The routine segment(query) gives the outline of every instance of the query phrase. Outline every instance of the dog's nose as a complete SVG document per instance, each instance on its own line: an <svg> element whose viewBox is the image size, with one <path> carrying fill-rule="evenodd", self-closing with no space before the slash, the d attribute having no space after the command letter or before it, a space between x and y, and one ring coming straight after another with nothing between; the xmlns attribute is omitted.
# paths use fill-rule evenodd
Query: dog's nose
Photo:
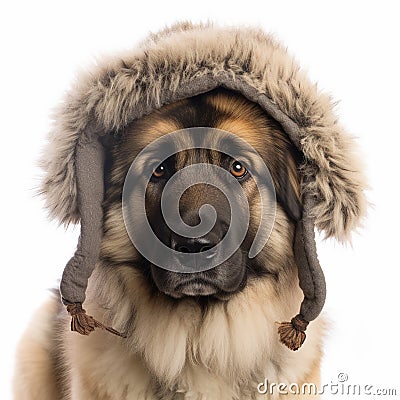
<svg viewBox="0 0 400 400"><path fill-rule="evenodd" d="M206 259L210 259L216 255L218 249L217 245L222 239L227 230L226 226L218 217L214 226L206 235L196 238L191 238L178 235L174 232L171 232L170 241L170 247L174 250L182 254L207 252ZM198 213L192 210L187 212L182 213L182 218L185 223L191 226L194 226L200 223L200 219ZM203 218L207 223L207 215Z"/></svg>

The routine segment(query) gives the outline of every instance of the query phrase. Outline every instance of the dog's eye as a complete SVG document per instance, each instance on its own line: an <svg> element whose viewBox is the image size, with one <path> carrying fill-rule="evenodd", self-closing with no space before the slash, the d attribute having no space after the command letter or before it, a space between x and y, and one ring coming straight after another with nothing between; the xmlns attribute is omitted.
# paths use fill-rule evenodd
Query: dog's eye
<svg viewBox="0 0 400 400"><path fill-rule="evenodd" d="M244 176L247 172L246 168L238 161L234 161L230 168L230 173L237 178L240 178Z"/></svg>
<svg viewBox="0 0 400 400"><path fill-rule="evenodd" d="M162 164L160 164L153 172L153 176L156 178L160 178L164 176L165 172L165 166Z"/></svg>

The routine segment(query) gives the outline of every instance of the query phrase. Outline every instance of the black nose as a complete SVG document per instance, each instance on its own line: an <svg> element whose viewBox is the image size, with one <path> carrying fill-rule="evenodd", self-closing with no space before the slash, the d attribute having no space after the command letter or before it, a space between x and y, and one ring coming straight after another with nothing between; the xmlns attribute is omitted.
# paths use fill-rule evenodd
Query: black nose
<svg viewBox="0 0 400 400"><path fill-rule="evenodd" d="M218 242L217 240L213 240L210 238L193 238L177 237L175 236L171 238L171 247L175 250L181 253L195 253L204 252L214 247Z"/></svg>
<svg viewBox="0 0 400 400"><path fill-rule="evenodd" d="M215 224L211 230L206 235L196 238L190 238L182 236L170 231L170 247L177 252L185 254L192 253L200 253L209 251L206 255L206 260L214 257L218 249L217 244L221 241L229 226L224 223L217 217ZM200 223L198 212L193 210L190 210L182 213L182 218L185 223L191 226L195 226ZM213 249L213 252L208 250ZM205 218L205 222L207 222L206 217Z"/></svg>

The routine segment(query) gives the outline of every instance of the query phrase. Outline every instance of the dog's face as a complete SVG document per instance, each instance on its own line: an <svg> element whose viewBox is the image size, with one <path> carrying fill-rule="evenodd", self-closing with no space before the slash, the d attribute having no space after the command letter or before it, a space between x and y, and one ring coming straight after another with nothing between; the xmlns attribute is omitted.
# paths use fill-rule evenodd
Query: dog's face
<svg viewBox="0 0 400 400"><path fill-rule="evenodd" d="M291 254L291 236L294 220L300 216L299 184L297 171L298 155L280 126L266 115L259 107L238 94L221 89L168 105L132 124L111 147L106 166L106 195L104 205L105 219L104 236L101 255L102 259L113 264L129 264L143 272L151 287L177 300L188 296L215 298L221 300L227 299L245 287L248 282L269 274L276 278L279 274L279 263L273 261L286 253ZM216 166L230 173L241 186L249 205L249 226L245 238L229 258L213 268L188 274L160 268L142 257L130 241L122 218L121 195L125 177L131 164L140 151L150 143L166 134L182 129L199 126L222 129L240 137L257 151L269 169L274 183L278 205L276 225L269 244L264 247L259 255L252 259L247 256L260 223L262 203L260 194L254 179L247 169L245 156L236 160L224 152L203 148L195 148L176 152L161 163L153 165L151 178L147 186L145 198L145 208L148 221L158 239L170 248L181 254L208 252L211 259L217 255L218 244L224 239L233 217L241 219L240 215L231 216L229 201L218 189L224 185L223 178L214 167L209 169L208 178L213 184L196 183L187 188L179 199L178 209L182 221L191 227L200 224L199 209L208 203L216 210L216 219L212 229L202 236L191 238L177 234L166 222L163 216L161 204L164 188L175 173L189 166L198 164ZM151 164L151 154L140 162ZM181 261L179 254L175 260L178 265Z"/></svg>
<svg viewBox="0 0 400 400"><path fill-rule="evenodd" d="M250 180L243 165L224 154L212 150L200 149L194 149L177 153L170 157L156 168L150 181L146 197L146 205L148 220L157 237L166 245L179 253L175 258L175 263L185 262L183 257L189 253L198 253L210 250L209 261L217 256L218 250L217 246L225 236L228 230L231 219L229 204L226 198L217 188L224 184L222 177L211 168L208 172L208 179L212 180L215 186L201 183L189 187L183 194L179 200L179 213L183 221L190 226L196 226L200 223L199 210L205 204L211 205L217 213L216 222L208 233L200 237L190 238L178 234L169 227L163 217L161 207L161 196L166 184L173 174L190 165L195 165L201 163L221 167L235 174L245 189L248 196L253 192ZM243 287L246 281L246 247L244 242L230 258L214 268L202 272L186 273L181 273L168 270L151 265L151 277L159 290L175 298L186 296L215 296L223 299Z"/></svg>

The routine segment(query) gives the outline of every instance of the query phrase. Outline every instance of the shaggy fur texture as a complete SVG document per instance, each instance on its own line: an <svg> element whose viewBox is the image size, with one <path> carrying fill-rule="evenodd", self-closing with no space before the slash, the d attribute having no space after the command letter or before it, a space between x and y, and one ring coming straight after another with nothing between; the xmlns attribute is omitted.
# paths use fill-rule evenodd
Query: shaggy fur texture
<svg viewBox="0 0 400 400"><path fill-rule="evenodd" d="M309 191L314 195L315 201L313 212L317 228L342 241L348 239L351 230L357 226L365 210L364 182L354 150L353 139L344 132L332 110L333 104L328 96L319 92L316 86L310 82L284 48L270 36L257 29L243 28L222 28L207 24L193 25L189 23L180 23L151 36L136 49L126 54L103 61L88 74L83 74L69 93L55 118L55 125L41 165L46 172L41 190L45 196L50 215L65 224L78 222L80 217L78 208L74 159L76 144L79 137L93 131L100 135L104 135L121 130L131 122L166 104L207 91L219 86L224 86L241 92L251 100L258 103L283 125L294 144L304 153L304 161L300 168L303 178L302 192ZM201 86L195 83L201 79Z"/></svg>
<svg viewBox="0 0 400 400"><path fill-rule="evenodd" d="M297 170L297 153L279 125L268 117L260 107L238 95L218 91L200 96L202 100L188 99L162 108L132 123L111 147L106 174L106 192L104 206L104 230L100 259L90 279L85 304L88 313L126 333L126 340L97 330L87 337L70 332L70 321L58 298L54 297L39 313L21 342L18 357L15 385L16 400L180 400L261 400L278 398L257 394L257 385L266 378L271 383L319 383L319 368L324 331L324 320L319 316L308 330L308 340L298 352L291 351L279 343L275 322L294 316L303 295L298 283L296 263L293 250L295 223L289 216L289 204L299 198L300 186ZM206 298L187 297L175 299L159 291L152 285L146 264L129 239L123 220L121 205L121 190L127 170L136 153L160 136L186 126L207 124L217 128L228 130L245 140L257 150L271 170L279 199L274 227L267 244L254 260L247 260L247 285L224 302ZM261 200L250 179L244 187L250 206L250 231L254 236L260 217ZM316 397L288 396L297 399L308 399Z"/></svg>

